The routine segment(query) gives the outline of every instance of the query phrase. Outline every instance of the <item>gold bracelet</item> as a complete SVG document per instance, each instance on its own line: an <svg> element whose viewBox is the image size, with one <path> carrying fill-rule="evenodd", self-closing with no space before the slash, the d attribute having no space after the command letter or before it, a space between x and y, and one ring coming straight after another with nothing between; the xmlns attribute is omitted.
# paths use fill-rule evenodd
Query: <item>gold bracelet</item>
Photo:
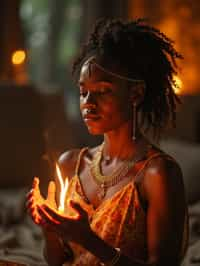
<svg viewBox="0 0 200 266"><path fill-rule="evenodd" d="M119 248L115 248L116 252L117 251L115 256L113 257L111 261L104 263L100 263L101 266L112 266L116 265L116 264L119 260L121 256L121 253Z"/></svg>

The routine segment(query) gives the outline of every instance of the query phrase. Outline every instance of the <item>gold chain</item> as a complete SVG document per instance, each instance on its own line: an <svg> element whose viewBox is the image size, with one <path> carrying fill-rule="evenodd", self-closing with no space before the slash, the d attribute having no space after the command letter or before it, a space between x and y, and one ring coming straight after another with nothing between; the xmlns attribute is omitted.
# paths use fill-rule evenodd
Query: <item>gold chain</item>
<svg viewBox="0 0 200 266"><path fill-rule="evenodd" d="M104 197L108 188L113 186L117 184L119 182L126 176L128 172L134 165L137 161L141 160L141 156L140 158L136 157L135 158L131 160L127 160L121 165L113 172L109 175L102 175L100 167L103 155L103 153L104 143L103 143L93 158L90 169L91 174L98 186L100 186L99 196L102 198Z"/></svg>

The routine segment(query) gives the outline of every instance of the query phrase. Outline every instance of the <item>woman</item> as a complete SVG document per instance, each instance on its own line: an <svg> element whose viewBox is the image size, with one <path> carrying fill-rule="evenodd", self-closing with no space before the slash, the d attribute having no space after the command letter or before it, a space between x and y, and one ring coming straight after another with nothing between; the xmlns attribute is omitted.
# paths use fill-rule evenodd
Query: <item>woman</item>
<svg viewBox="0 0 200 266"><path fill-rule="evenodd" d="M33 188L29 194L27 205L34 221L43 228L46 241L45 250L45 256L49 265L83 265L130 265L134 266L149 265L180 265L187 245L187 211L181 171L175 160L152 144L142 132L152 128L154 132L154 136L158 137L168 121L175 123L176 105L179 101L173 90L174 84L173 78L176 73L176 59L181 57L174 48L171 40L158 30L149 26L144 21L139 20L126 23L116 20L99 20L96 25L73 68L73 73L78 72L79 76L78 85L80 89L80 108L83 119L88 129L91 134L104 136L104 141L100 146L69 151L61 156L59 162L64 175L70 178L70 182L67 197L71 203L65 209L65 216L61 215L56 211L55 190L55 182L50 182L48 196L45 201L40 194L38 178L34 180ZM76 216L70 216L75 210Z"/></svg>

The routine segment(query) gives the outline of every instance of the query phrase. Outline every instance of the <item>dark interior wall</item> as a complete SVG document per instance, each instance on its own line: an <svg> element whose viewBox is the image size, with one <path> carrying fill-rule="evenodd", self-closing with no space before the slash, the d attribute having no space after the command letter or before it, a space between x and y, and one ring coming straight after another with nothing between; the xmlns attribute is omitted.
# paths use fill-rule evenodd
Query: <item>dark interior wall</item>
<svg viewBox="0 0 200 266"><path fill-rule="evenodd" d="M1 149L0 154L0 188L5 187L30 186L31 183L34 176L43 176L48 175L48 166L45 162L42 157L45 153L45 144L43 136L43 125L42 123L43 109L40 98L30 86L20 86L4 84L0 86L0 145Z"/></svg>
<svg viewBox="0 0 200 266"><path fill-rule="evenodd" d="M181 96L181 105L178 106L177 111L177 123L176 128L170 129L166 131L166 136L169 137L173 138L180 139L187 142L191 142L195 143L200 144L200 122L199 124L200 118L200 95L184 95L186 96Z"/></svg>
<svg viewBox="0 0 200 266"><path fill-rule="evenodd" d="M42 191L46 191L47 187L48 181L55 178L55 164L61 153L75 147L82 146L81 140L82 132L76 124L68 120L64 111L64 102L62 93L49 95L40 94L36 88L30 85L22 86L9 83L0 85L0 174L0 188L23 187L25 186L30 187L34 176L40 177Z"/></svg>
<svg viewBox="0 0 200 266"><path fill-rule="evenodd" d="M3 80L7 80L11 79L12 80L14 74L13 71L11 61L11 56L14 51L19 49L23 49L24 47L24 38L20 20L19 16L20 0L1 0L0 13L0 45L1 43L0 56L1 60L0 61L0 79Z"/></svg>

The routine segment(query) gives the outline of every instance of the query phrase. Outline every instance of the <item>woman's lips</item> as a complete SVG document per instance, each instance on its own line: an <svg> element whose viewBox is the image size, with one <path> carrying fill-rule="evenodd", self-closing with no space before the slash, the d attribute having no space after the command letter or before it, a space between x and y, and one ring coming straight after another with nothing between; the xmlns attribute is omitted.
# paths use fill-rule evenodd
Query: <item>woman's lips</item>
<svg viewBox="0 0 200 266"><path fill-rule="evenodd" d="M83 111L83 117L84 121L95 121L99 119L100 119L100 114L99 116L96 112L95 114L91 112L86 112L84 113Z"/></svg>
<svg viewBox="0 0 200 266"><path fill-rule="evenodd" d="M82 112L83 119L86 121L95 121L99 119L100 119L100 115L97 114L95 110L89 109L84 109Z"/></svg>
<svg viewBox="0 0 200 266"><path fill-rule="evenodd" d="M100 117L99 115L84 115L83 117L84 121L95 121L101 118Z"/></svg>

